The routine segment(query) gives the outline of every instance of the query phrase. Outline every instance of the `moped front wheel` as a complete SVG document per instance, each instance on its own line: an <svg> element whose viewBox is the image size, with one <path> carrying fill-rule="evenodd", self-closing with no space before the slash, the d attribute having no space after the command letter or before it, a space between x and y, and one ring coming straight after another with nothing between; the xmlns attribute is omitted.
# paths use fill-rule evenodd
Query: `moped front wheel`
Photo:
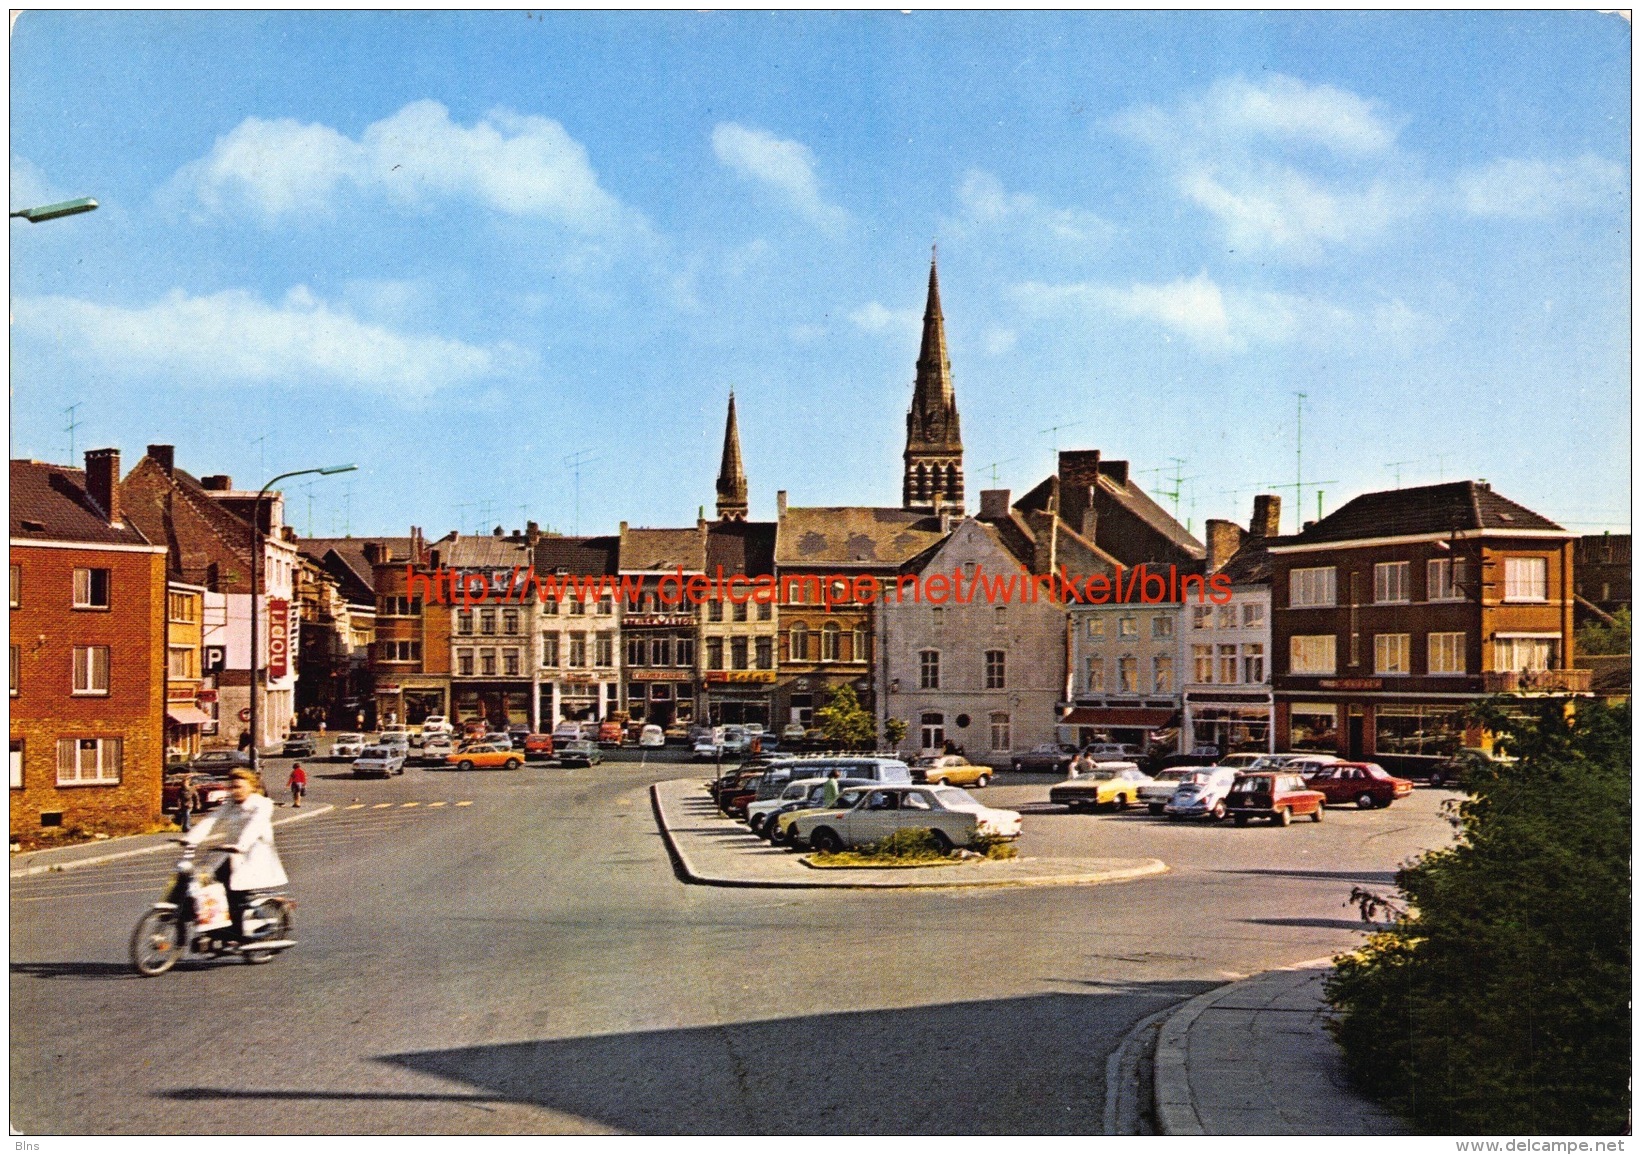
<svg viewBox="0 0 1641 1155"><path fill-rule="evenodd" d="M148 976L163 974L174 966L183 953L183 929L177 912L173 910L151 910L140 919L132 934L130 945L131 962L138 973Z"/></svg>
<svg viewBox="0 0 1641 1155"><path fill-rule="evenodd" d="M271 897L255 901L245 910L244 919L249 932L241 950L241 955L248 965L259 965L270 961L278 951L256 949L255 944L259 939L268 941L288 939L291 926L291 920L287 907L281 902ZM255 931L249 931L252 923L260 920L260 925Z"/></svg>

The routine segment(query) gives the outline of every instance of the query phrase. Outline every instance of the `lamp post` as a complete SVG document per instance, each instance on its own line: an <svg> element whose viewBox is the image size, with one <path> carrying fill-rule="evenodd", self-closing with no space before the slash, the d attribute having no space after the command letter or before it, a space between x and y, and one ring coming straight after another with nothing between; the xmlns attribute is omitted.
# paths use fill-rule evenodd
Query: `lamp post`
<svg viewBox="0 0 1641 1155"><path fill-rule="evenodd" d="M79 198L44 206L11 211L9 215L12 219L20 218L32 223L38 223L92 211L99 207L98 202L91 198Z"/></svg>
<svg viewBox="0 0 1641 1155"><path fill-rule="evenodd" d="M253 533L251 572L250 655L250 704L249 708L250 742L250 770L260 774L260 758L258 740L259 711L258 706L258 677L260 670L258 647L258 592L260 563L263 546L263 534L260 524L260 508L270 489L278 482L291 477L314 474L331 475L357 470L357 465L348 464L297 470L278 475L268 481L260 490L253 506L251 522Z"/></svg>

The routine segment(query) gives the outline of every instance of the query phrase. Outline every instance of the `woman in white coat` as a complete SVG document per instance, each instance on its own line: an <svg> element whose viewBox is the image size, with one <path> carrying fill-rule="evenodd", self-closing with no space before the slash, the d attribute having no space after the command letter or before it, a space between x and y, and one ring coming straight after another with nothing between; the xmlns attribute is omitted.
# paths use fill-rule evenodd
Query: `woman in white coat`
<svg viewBox="0 0 1641 1155"><path fill-rule="evenodd" d="M230 774L230 799L194 826L184 839L195 846L214 833L225 839L222 849L231 851L216 871L216 876L226 887L235 935L243 939L242 918L248 892L285 886L288 880L275 847L272 823L273 803L266 795L256 792L256 777L250 770L238 769Z"/></svg>

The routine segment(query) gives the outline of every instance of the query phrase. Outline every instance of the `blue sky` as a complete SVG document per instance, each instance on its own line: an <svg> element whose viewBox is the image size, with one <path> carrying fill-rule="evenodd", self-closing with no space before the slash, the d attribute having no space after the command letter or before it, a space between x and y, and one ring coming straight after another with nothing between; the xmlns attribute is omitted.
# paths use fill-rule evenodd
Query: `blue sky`
<svg viewBox="0 0 1641 1155"><path fill-rule="evenodd" d="M25 13L14 27L11 52L12 207L91 194L98 213L11 230L13 456L67 459L66 406L79 402L76 447L176 443L181 466L251 484L289 468L357 460L360 472L289 492L291 520L318 535L541 523L565 530L687 523L712 496L727 391L736 389L754 517L771 518L779 487L797 504L895 504L930 246L936 239L972 505L991 480L1021 493L1052 468L1053 448L1096 447L1143 470L1181 471L1180 518L1247 517L1254 492L1281 482L1292 529L1296 390L1305 394L1306 516L1377 488L1474 476L1579 532L1629 529L1630 25L1596 13L790 14ZM566 456L583 451L579 512Z"/></svg>

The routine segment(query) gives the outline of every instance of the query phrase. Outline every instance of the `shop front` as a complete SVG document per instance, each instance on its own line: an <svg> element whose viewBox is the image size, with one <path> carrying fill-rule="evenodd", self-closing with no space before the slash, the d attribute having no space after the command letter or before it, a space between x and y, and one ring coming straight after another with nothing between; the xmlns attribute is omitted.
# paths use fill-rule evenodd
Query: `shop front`
<svg viewBox="0 0 1641 1155"><path fill-rule="evenodd" d="M1386 695L1376 698L1363 695L1351 700L1296 699L1277 703L1277 742L1286 734L1285 750L1323 752L1354 760L1376 761L1391 771L1419 775L1435 763L1456 753L1462 747L1483 747L1488 739L1481 725L1467 717L1465 700L1459 697L1423 700Z"/></svg>
<svg viewBox="0 0 1641 1155"><path fill-rule="evenodd" d="M630 669L625 672L628 684L628 712L632 721L664 726L693 724L696 719L696 692L693 680L683 680L684 671L657 669Z"/></svg>
<svg viewBox="0 0 1641 1155"><path fill-rule="evenodd" d="M529 683L456 684L452 691L452 707L453 721L459 726L471 721L484 721L493 729L503 729L511 725L529 725L531 721L531 691Z"/></svg>
<svg viewBox="0 0 1641 1155"><path fill-rule="evenodd" d="M1061 718L1057 726L1060 742L1081 747L1093 743L1120 743L1147 750L1156 739L1159 731L1169 730L1180 722L1180 711L1170 707L1071 707Z"/></svg>
<svg viewBox="0 0 1641 1155"><path fill-rule="evenodd" d="M747 670L712 670L703 675L705 698L706 721L714 725L755 723L771 729L774 714L773 691L777 678L775 671Z"/></svg>
<svg viewBox="0 0 1641 1155"><path fill-rule="evenodd" d="M542 684L539 688L541 728L545 730L562 721L587 722L604 720L617 712L619 687L618 683L588 679L560 679Z"/></svg>
<svg viewBox="0 0 1641 1155"><path fill-rule="evenodd" d="M1221 754L1237 752L1270 752L1274 750L1273 703L1270 694L1240 694L1186 691L1181 744L1181 751L1206 750L1211 748Z"/></svg>

